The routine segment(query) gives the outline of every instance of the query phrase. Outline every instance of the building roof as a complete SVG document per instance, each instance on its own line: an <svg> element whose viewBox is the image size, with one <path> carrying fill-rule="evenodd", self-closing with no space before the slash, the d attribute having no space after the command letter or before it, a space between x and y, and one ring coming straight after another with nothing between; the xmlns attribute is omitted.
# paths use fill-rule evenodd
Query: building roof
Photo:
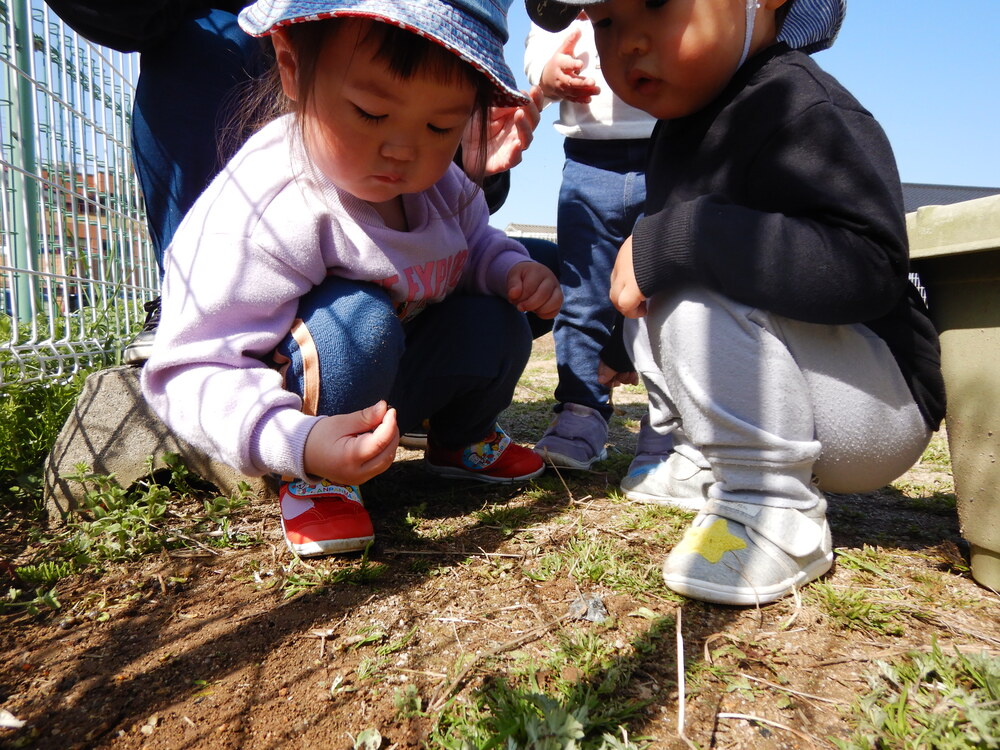
<svg viewBox="0 0 1000 750"><path fill-rule="evenodd" d="M936 205L947 205L985 197L1000 194L1000 187L982 187L915 183L902 183L905 213L909 213L923 206ZM534 237L555 240L557 230L554 226L512 223L505 228L506 235L513 237Z"/></svg>
<svg viewBox="0 0 1000 750"><path fill-rule="evenodd" d="M914 211L923 206L936 205L948 205L993 195L1000 194L1000 188L929 184L903 183L904 208L907 213Z"/></svg>
<svg viewBox="0 0 1000 750"><path fill-rule="evenodd" d="M544 239L555 241L556 237L556 226L529 224L509 223L504 231L510 237L526 237Z"/></svg>

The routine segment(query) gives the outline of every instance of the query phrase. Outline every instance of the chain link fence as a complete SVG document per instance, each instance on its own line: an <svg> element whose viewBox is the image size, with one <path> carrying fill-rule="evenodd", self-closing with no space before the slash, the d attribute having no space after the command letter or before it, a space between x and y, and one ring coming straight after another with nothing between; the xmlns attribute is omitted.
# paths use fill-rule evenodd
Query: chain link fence
<svg viewBox="0 0 1000 750"><path fill-rule="evenodd" d="M0 0L0 170L0 390L14 382L46 381L71 375L82 368L117 362L122 345L143 320L142 304L158 294L159 275L146 227L141 192L131 163L131 112L139 58L87 43L61 22L41 0Z"/></svg>

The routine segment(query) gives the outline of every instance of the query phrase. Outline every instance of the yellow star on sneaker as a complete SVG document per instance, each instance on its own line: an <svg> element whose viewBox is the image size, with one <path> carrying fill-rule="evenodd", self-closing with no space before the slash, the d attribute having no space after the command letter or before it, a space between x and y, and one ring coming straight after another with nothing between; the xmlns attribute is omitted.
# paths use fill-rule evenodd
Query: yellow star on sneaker
<svg viewBox="0 0 1000 750"><path fill-rule="evenodd" d="M673 554L699 554L709 562L713 564L718 563L726 552L743 549L747 546L744 540L730 533L725 519L720 518L708 526L690 527L679 544L674 549Z"/></svg>

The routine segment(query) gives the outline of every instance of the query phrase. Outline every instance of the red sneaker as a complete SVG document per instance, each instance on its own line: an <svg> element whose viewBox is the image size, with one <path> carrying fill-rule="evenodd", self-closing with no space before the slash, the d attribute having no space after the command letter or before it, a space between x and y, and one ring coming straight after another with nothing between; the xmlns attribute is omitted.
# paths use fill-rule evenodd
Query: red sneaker
<svg viewBox="0 0 1000 750"><path fill-rule="evenodd" d="M429 442L425 455L425 465L430 472L441 476L457 478L467 478L490 483L510 483L534 478L544 471L544 462L534 451L515 444L497 424L494 434L486 440L455 450L444 449Z"/></svg>
<svg viewBox="0 0 1000 750"><path fill-rule="evenodd" d="M374 538L373 527L368 513L362 503L358 486L345 486L325 483L311 484L301 481L282 484L279 494L283 532L289 549L300 556L307 557L364 550Z"/></svg>

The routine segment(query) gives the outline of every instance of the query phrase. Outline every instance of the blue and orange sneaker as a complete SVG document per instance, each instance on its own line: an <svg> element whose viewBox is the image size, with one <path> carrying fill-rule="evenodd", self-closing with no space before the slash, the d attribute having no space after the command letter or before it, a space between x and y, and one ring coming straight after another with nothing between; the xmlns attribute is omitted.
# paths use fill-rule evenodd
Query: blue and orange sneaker
<svg viewBox="0 0 1000 750"><path fill-rule="evenodd" d="M445 477L471 479L491 483L510 483L531 479L541 474L546 466L541 458L531 450L516 444L497 424L493 433L484 440L459 449L451 450L435 445L433 439L429 441L425 454L425 465L429 472Z"/></svg>
<svg viewBox="0 0 1000 750"><path fill-rule="evenodd" d="M290 550L301 557L307 557L359 551L363 550L374 540L374 532L370 517L363 505L358 487L325 483L312 484L300 480L282 484L279 491L282 525L286 542Z"/></svg>

